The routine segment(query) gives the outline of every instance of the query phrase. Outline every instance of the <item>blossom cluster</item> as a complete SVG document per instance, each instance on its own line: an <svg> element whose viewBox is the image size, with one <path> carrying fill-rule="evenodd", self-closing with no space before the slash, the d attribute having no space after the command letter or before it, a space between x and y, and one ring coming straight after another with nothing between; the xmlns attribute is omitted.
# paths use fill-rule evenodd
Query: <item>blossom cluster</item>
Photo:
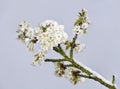
<svg viewBox="0 0 120 89"><path fill-rule="evenodd" d="M90 21L88 17L87 10L83 9L82 8L82 12L79 12L79 15L74 24L75 26L73 30L75 33L76 34L80 35L85 34L88 28L88 26L90 23Z"/></svg>
<svg viewBox="0 0 120 89"><path fill-rule="evenodd" d="M63 76L69 80L72 84L76 84L80 82L81 83L83 83L85 79L79 75L82 73L80 70L79 70L72 67L68 67L65 63L61 62L57 62L53 64L55 64L55 75L59 77L62 77Z"/></svg>
<svg viewBox="0 0 120 89"><path fill-rule="evenodd" d="M55 47L58 48L59 48L60 44L65 44L66 48L66 50L73 47L74 51L79 52L83 51L84 47L85 49L85 44L82 44L78 42L78 41L73 44L73 40L72 42L67 40L68 39L68 35L67 34L64 30L64 26L63 25L59 25L56 21L51 20L47 20L39 24L36 28L32 28L30 24L31 23L25 22L25 21L19 24L19 27L17 31L18 33L18 39L22 41L27 47L30 50L28 51L32 51L36 50L34 48L36 44L39 44L40 46L39 50L34 54L34 59L32 63L35 65L36 64L43 64L45 61L45 56L48 51L49 50L53 49L54 51ZM71 83L76 84L79 82L83 82L84 80L84 78L80 76L81 73L83 73L79 70L69 66L69 63L66 64L63 60L63 62L55 62L55 74L56 76L61 77L63 76L68 79ZM76 20L74 25L75 25L73 30L75 34L76 35L80 35L86 33L86 31L90 22L88 19L87 13L88 12L84 9L83 8L81 13L79 13L79 17Z"/></svg>
<svg viewBox="0 0 120 89"><path fill-rule="evenodd" d="M41 29L37 28L32 28L30 25L30 23L27 23L25 20L23 23L22 21L19 25L19 27L17 31L18 33L18 39L20 40L28 46L26 47L30 50L28 51L33 51L34 50L34 46L38 41L38 35L36 34L39 34L39 30Z"/></svg>
<svg viewBox="0 0 120 89"><path fill-rule="evenodd" d="M35 51L35 46L36 44L40 45L40 47L38 51L34 54L34 61L32 62L34 65L37 64L41 64L45 62L53 62L55 66L55 75L59 77L64 77L68 79L71 83L75 84L84 82L85 78L93 79L93 80L97 81L110 89L117 89L115 83L114 85L115 80L115 76L113 75L112 83L103 78L103 77L94 71L92 71L92 70L81 63L77 62L74 58L73 53L74 51L79 52L83 51L84 47L85 49L85 44L79 43L77 40L78 35L81 35L86 33L88 28L88 26L90 23L87 12L85 9L82 9L82 12L79 12L79 15L74 24L74 28L73 30L75 34L75 35L72 40L73 41L68 41L68 36L66 32L64 31L64 27L63 25L59 25L56 21L48 20L40 24L38 27L34 28L31 27L30 23L25 22L25 21L19 24L19 27L17 31L18 35L18 39L22 41L27 47L29 50L30 51ZM52 49L59 54L64 58L58 59L48 59L50 58L45 59L45 56L49 49L50 50ZM66 50L64 50L61 46L63 43L66 48ZM69 49L69 56L65 51Z"/></svg>
<svg viewBox="0 0 120 89"><path fill-rule="evenodd" d="M42 47L40 47L44 50L53 49L53 47L58 46L58 44L65 43L66 42L68 37L66 32L64 32L64 26L63 25L59 25L58 23L54 21L49 20L47 21L46 21L41 24L40 23L40 28L42 31L40 35L39 33L39 40L41 44Z"/></svg>
<svg viewBox="0 0 120 89"><path fill-rule="evenodd" d="M33 65L34 63L38 63L40 64L44 62L44 57L48 50L53 49L53 47L55 47L59 45L57 44L61 44L66 42L68 37L66 32L64 31L64 27L63 25L59 25L56 21L48 20L42 23L37 27L36 28L32 28L29 23L25 22L25 21L19 24L19 28L17 32L18 32L18 39L25 43L27 46L27 47L30 51L34 51L34 45L37 43L41 44L40 45L40 49L34 56L35 60L33 61Z"/></svg>

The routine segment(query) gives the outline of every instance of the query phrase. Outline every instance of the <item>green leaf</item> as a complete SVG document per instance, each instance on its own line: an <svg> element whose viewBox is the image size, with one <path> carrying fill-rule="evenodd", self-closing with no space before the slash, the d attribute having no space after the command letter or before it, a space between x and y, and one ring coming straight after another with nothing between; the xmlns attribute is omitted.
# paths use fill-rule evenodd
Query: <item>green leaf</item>
<svg viewBox="0 0 120 89"><path fill-rule="evenodd" d="M82 18L78 18L75 22L74 25L78 25L82 24L82 20L84 20Z"/></svg>
<svg viewBox="0 0 120 89"><path fill-rule="evenodd" d="M66 46L66 50L68 50L70 48L71 44L72 43L68 41L67 40L65 44Z"/></svg>

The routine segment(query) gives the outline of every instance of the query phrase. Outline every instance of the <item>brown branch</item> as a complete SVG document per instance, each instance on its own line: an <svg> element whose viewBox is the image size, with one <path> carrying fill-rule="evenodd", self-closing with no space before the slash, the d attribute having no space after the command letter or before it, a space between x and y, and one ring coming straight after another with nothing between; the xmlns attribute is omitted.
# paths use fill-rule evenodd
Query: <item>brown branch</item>
<svg viewBox="0 0 120 89"><path fill-rule="evenodd" d="M76 41L78 35L76 33L75 36L73 38L71 45L70 54L70 58L73 58L73 50L75 45L75 41Z"/></svg>

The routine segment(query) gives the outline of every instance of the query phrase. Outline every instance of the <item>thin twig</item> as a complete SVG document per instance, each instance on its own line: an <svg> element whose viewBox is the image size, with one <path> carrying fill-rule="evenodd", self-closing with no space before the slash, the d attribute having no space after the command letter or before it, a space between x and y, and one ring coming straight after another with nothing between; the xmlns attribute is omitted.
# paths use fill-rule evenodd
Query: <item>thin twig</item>
<svg viewBox="0 0 120 89"><path fill-rule="evenodd" d="M96 76L89 75L79 74L79 76L86 78L95 80L96 81L109 88L110 89L117 89L114 84L112 85L109 84L104 81Z"/></svg>
<svg viewBox="0 0 120 89"><path fill-rule="evenodd" d="M73 38L71 45L70 54L70 58L73 58L73 50L75 45L75 41L76 41L78 35L76 33L75 36Z"/></svg>
<svg viewBox="0 0 120 89"><path fill-rule="evenodd" d="M45 62L58 62L67 61L65 59L45 59Z"/></svg>

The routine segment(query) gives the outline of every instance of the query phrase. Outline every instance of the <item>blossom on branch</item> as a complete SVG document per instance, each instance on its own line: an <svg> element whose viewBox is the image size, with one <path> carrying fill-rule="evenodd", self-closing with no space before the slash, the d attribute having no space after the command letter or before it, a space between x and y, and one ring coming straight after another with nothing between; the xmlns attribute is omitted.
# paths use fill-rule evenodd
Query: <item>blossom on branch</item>
<svg viewBox="0 0 120 89"><path fill-rule="evenodd" d="M85 34L89 24L90 24L90 21L88 17L87 10L83 9L82 8L82 12L79 12L79 15L74 24L75 26L73 30L74 30L75 34L80 34L78 35Z"/></svg>
<svg viewBox="0 0 120 89"><path fill-rule="evenodd" d="M59 77L62 77L65 73L66 66L65 66L63 62L56 62L54 63L55 67L55 75Z"/></svg>
<svg viewBox="0 0 120 89"><path fill-rule="evenodd" d="M111 89L117 89L117 88L114 83L115 81L115 77L113 77L112 83L109 82L100 75L86 66L81 63L77 62L74 58L74 52L80 52L84 50L85 46L86 45L78 42L77 41L78 36L86 33L89 25L90 23L87 12L85 9L81 9L83 10L80 13L79 11L79 15L74 24L74 26L73 30L75 34L72 40L66 40L68 39L68 35L67 34L64 30L64 26L63 25L59 25L56 21L50 20L43 22L38 26L36 28L32 28L29 23L25 22L25 21L19 24L19 27L17 32L18 34L18 39L24 43L26 43L25 44L29 50L30 51L35 51L34 48L34 47L37 43L39 47L40 46L36 53L34 55L34 59L32 63L34 65L38 64L42 64L45 62L53 62L55 66L55 75L59 77L64 77L68 79L72 84L76 84L80 82L80 83L84 82L84 78L87 78L92 79ZM61 58L53 59L45 58L45 56L48 52L48 50L52 50L58 53L63 57ZM69 52L69 56L66 52L67 49ZM62 46L60 45L63 44ZM66 47L61 47L64 46Z"/></svg>
<svg viewBox="0 0 120 89"><path fill-rule="evenodd" d="M67 68L65 71L65 76L71 83L76 84L79 82L82 83L86 80L84 78L80 76L81 71L78 70L74 68Z"/></svg>
<svg viewBox="0 0 120 89"><path fill-rule="evenodd" d="M41 64L40 65L44 63L44 57L46 52L42 51L40 52L39 52L34 55L34 59L32 63L33 65L37 64Z"/></svg>
<svg viewBox="0 0 120 89"><path fill-rule="evenodd" d="M76 43L75 46L74 50L77 52L82 52L85 48L85 44Z"/></svg>
<svg viewBox="0 0 120 89"><path fill-rule="evenodd" d="M19 28L17 32L18 32L18 39L25 43L25 44L30 51L34 51L34 48L35 44L38 44L36 43L40 44L40 49L41 51L34 55L35 61L34 59L33 64L37 63L42 64L44 60L43 61L45 54L46 54L48 50L53 49L53 47L55 47L59 45L57 44L61 44L66 42L68 37L67 33L64 31L64 27L63 25L59 25L56 21L48 20L44 22L39 25L38 27L34 28L30 27L30 24L24 21L25 22L20 23Z"/></svg>
<svg viewBox="0 0 120 89"><path fill-rule="evenodd" d="M38 40L37 41L37 36L34 34L36 34L34 29L30 27L30 24L24 21L25 22L23 22L19 24L19 28L17 32L18 32L19 36L18 34L18 39L22 41L22 42L26 44L27 48L31 51L35 50L34 49L34 44L36 44Z"/></svg>

